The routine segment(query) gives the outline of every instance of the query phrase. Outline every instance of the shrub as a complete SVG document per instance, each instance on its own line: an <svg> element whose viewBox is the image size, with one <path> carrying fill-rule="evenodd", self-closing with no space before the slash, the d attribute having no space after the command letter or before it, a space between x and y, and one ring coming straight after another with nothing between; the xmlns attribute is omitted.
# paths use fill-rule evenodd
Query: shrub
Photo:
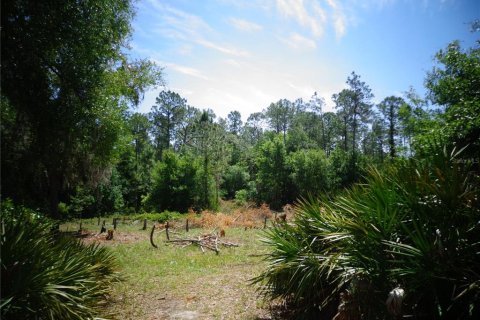
<svg viewBox="0 0 480 320"><path fill-rule="evenodd" d="M478 273L480 269L480 193L478 172L472 172L467 161L458 161L458 153L440 150L427 159L406 161L380 172L372 167L364 184L355 186L332 201L311 199L302 201L297 205L294 223L285 225L278 225L266 233L266 243L273 249L268 258L268 268L253 281L262 285L263 292L267 297L285 299L303 311L314 311L326 318L332 318L338 312L338 318L373 319L407 316L419 319L477 319L480 314L480 283Z"/></svg>
<svg viewBox="0 0 480 320"><path fill-rule="evenodd" d="M147 213L139 214L132 216L132 219L137 220L141 220L145 219L153 221L158 221L161 223L171 220L179 219L182 215L178 212L170 211L163 211L165 212L157 213Z"/></svg>
<svg viewBox="0 0 480 320"><path fill-rule="evenodd" d="M227 167L225 172L223 176L223 180L222 187L225 191L225 196L228 200L236 197L236 192L237 192L246 188L250 177L245 167L238 165L234 165Z"/></svg>
<svg viewBox="0 0 480 320"><path fill-rule="evenodd" d="M248 191L244 189L242 189L235 192L235 200L236 204L241 205L245 205L243 204L247 203L248 193Z"/></svg>
<svg viewBox="0 0 480 320"><path fill-rule="evenodd" d="M148 209L156 211L173 210L185 212L194 204L196 185L197 167L194 160L186 156L182 156L175 154L172 150L167 150L162 154L163 159L161 162L157 162L153 170L153 183L151 192L143 202Z"/></svg>
<svg viewBox="0 0 480 320"><path fill-rule="evenodd" d="M85 246L75 239L69 238L59 238L52 233L52 224L44 219L38 214L27 209L10 205L2 206L2 218L5 225L5 232L1 238L1 275L2 279L1 288L1 311L2 319L81 319L92 318L98 313L110 286L110 283L118 278L114 271L116 265L114 257L107 249L94 244Z"/></svg>
<svg viewBox="0 0 480 320"><path fill-rule="evenodd" d="M325 153L321 150L300 150L290 155L290 162L292 169L292 173L291 175L293 183L297 190L299 196L304 197L309 194L313 195L317 195L330 189L330 184L327 177L327 170L328 162Z"/></svg>

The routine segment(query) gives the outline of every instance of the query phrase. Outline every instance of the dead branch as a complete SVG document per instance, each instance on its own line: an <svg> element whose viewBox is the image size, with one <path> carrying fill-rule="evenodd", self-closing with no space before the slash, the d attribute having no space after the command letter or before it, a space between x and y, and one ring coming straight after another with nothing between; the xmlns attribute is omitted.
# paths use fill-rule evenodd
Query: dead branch
<svg viewBox="0 0 480 320"><path fill-rule="evenodd" d="M203 253L205 252L205 248L216 252L218 255L220 251L219 249L219 245L226 247L237 247L240 245L235 243L220 240L216 234L206 234L199 236L196 240L196 238L172 239L166 241L168 242L181 244L183 248L192 244L199 246Z"/></svg>
<svg viewBox="0 0 480 320"><path fill-rule="evenodd" d="M153 236L155 228L155 224L153 224L152 229L150 235L150 241L151 245L155 248L158 248L156 244L155 244L153 240Z"/></svg>

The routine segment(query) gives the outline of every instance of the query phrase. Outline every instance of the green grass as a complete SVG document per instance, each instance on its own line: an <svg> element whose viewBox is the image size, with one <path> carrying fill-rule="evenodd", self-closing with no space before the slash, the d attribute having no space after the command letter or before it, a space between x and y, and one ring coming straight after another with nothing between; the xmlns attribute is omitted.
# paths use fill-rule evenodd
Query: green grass
<svg viewBox="0 0 480 320"><path fill-rule="evenodd" d="M217 319L255 319L267 313L266 306L257 296L254 287L249 286L249 280L259 274L266 267L260 255L265 253L266 249L259 240L263 231L254 229L248 230L232 228L226 230L226 241L240 244L240 246L228 248L221 246L219 255L207 249L204 254L196 244L184 247L177 244L167 243L165 233L155 233L154 240L159 249L152 248L148 237L151 230L151 221L146 231L141 230L144 221L135 224L131 221L127 223L119 222L112 242L101 239L102 244L110 247L117 261L123 281L113 285L110 302L105 311L105 317L117 319L137 319L161 317L158 312L163 312L167 316L182 311L196 311L200 318ZM194 238L213 230L192 229L187 234L184 229L184 220L176 222L178 234L171 234L171 238ZM86 232L98 233L100 228L97 224L97 219L84 219L81 228ZM69 222L60 226L62 231L77 231L79 226L79 222ZM111 228L112 219L108 219L107 228Z"/></svg>

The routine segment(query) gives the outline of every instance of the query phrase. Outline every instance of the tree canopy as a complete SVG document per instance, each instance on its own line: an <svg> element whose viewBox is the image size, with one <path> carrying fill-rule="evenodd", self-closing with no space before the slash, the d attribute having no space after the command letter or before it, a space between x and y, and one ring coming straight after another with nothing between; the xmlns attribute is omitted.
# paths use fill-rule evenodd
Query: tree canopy
<svg viewBox="0 0 480 320"><path fill-rule="evenodd" d="M4 49L1 56L2 116L6 120L2 129L2 191L4 196L42 205L42 199L48 199L49 211L56 217L58 202L67 197L74 185L80 183L96 183L94 178L115 158L115 146L122 132L123 119L129 105L136 104L147 87L160 81L159 72L149 61L129 61L123 50L131 31L130 23L134 13L131 0L91 1L2 1L1 38Z"/></svg>

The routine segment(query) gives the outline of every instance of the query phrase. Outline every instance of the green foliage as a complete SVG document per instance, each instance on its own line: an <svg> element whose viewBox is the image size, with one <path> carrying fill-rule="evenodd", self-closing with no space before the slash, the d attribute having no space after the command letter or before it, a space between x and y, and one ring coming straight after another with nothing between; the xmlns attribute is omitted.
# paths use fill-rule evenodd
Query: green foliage
<svg viewBox="0 0 480 320"><path fill-rule="evenodd" d="M242 189L246 189L250 177L248 173L246 168L240 165L233 165L228 167L227 167L223 175L223 182L222 186L225 191L225 196L227 199L231 199L236 196L236 192Z"/></svg>
<svg viewBox="0 0 480 320"><path fill-rule="evenodd" d="M170 150L166 150L163 154L163 160L158 162L154 168L152 190L146 201L147 209L151 209L157 211L171 210L185 212L191 207L194 206L197 187L196 179L198 168L196 163L190 156L181 156Z"/></svg>
<svg viewBox="0 0 480 320"><path fill-rule="evenodd" d="M468 50L462 50L458 41L450 43L447 48L438 52L436 58L439 66L434 67L432 71L428 74L426 81L426 86L429 91L429 96L433 103L440 105L445 106L445 112L440 115L440 130L448 140L462 147L468 144L472 144L476 147L470 149L472 151L480 147L480 92L478 89L480 86L480 47L472 48Z"/></svg>
<svg viewBox="0 0 480 320"><path fill-rule="evenodd" d="M69 207L66 203L62 202L61 201L58 205L58 209L59 213L62 217L68 217L69 215Z"/></svg>
<svg viewBox="0 0 480 320"><path fill-rule="evenodd" d="M401 315L422 319L476 319L480 313L480 305L478 271L480 267L480 226L477 221L480 211L480 178L477 172L470 171L471 163L459 161L459 152L438 150L427 159L405 161L382 172L372 168L365 183L354 187L331 201L306 200L301 202L297 208L294 222L290 225L279 225L266 233L266 243L273 249L267 260L270 266L254 281L265 285L264 294L272 298L280 297L294 303L302 309L315 310L330 319L340 300L350 308L350 314L366 319L384 318L390 316L385 303L391 290L400 286L405 292Z"/></svg>
<svg viewBox="0 0 480 320"><path fill-rule="evenodd" d="M85 187L78 186L76 189L75 194L71 197L70 201L69 212L76 216L77 218L82 216L85 212L87 214L92 213L95 200L94 196L89 188Z"/></svg>
<svg viewBox="0 0 480 320"><path fill-rule="evenodd" d="M1 42L10 49L1 55L1 93L7 100L16 121L4 122L8 127L2 128L2 138L9 149L2 149L2 176L2 190L4 194L20 201L29 200L39 206L47 208L52 216L58 217L58 202L67 200L76 185L86 182L97 184L98 174L111 164L116 156L117 144L122 133L123 117L129 106L137 104L146 87L159 83L160 73L150 61L129 61L123 51L131 31L130 22L133 16L133 6L131 0L87 1L62 0L42 1L23 1L2 1ZM12 133L3 136L4 131Z"/></svg>
<svg viewBox="0 0 480 320"><path fill-rule="evenodd" d="M257 159L257 165L258 169L257 178L257 191L260 202L266 202L274 209L278 209L283 205L288 202L290 193L289 186L291 185L290 178L290 169L287 160L287 155L283 139L280 135L276 135L272 140L265 141L259 148Z"/></svg>
<svg viewBox="0 0 480 320"><path fill-rule="evenodd" d="M286 99L282 99L275 103L271 103L265 112L265 116L270 126L276 134L282 133L284 142L286 141L286 135L287 131L291 124L292 119L295 112L294 106L292 102Z"/></svg>
<svg viewBox="0 0 480 320"><path fill-rule="evenodd" d="M348 153L344 151L340 148L337 148L331 152L329 159L329 166L327 172L328 180L330 184L332 190L339 189L350 186L354 182L358 179L359 173L356 168L354 164L355 159L352 153Z"/></svg>
<svg viewBox="0 0 480 320"><path fill-rule="evenodd" d="M156 99L156 103L152 108L150 115L152 126L152 131L156 147L157 155L157 159L162 159L162 152L175 143L174 139L186 111L186 99L182 98L179 94L171 91L161 91Z"/></svg>
<svg viewBox="0 0 480 320"><path fill-rule="evenodd" d="M127 129L124 138L124 148L120 153L118 162L117 162L110 178L110 183L106 189L111 189L115 194L120 190L122 194L125 207L133 208L135 212L139 212L141 208L141 200L151 191L151 178L154 162L154 149L149 137L149 133L152 126L147 116L139 113L134 113L129 116ZM110 212L113 210L104 210ZM119 199L116 195L114 198Z"/></svg>
<svg viewBox="0 0 480 320"><path fill-rule="evenodd" d="M242 189L235 192L235 202L239 205L243 205L247 203L248 197L248 191L244 189Z"/></svg>
<svg viewBox="0 0 480 320"><path fill-rule="evenodd" d="M330 184L328 180L328 161L325 154L322 150L300 150L290 155L290 162L292 169L292 181L298 192L296 198L305 197L310 194L317 196L322 192L324 192L330 189Z"/></svg>
<svg viewBox="0 0 480 320"><path fill-rule="evenodd" d="M100 196L96 200L96 211L97 216L100 213L111 213L118 212L124 208L125 204L123 195L122 190L121 178L119 172L114 168L111 173L110 178L107 182L103 183L98 186Z"/></svg>
<svg viewBox="0 0 480 320"><path fill-rule="evenodd" d="M71 238L57 238L52 232L52 224L33 211L20 207L13 206L11 202L2 202L2 221L5 225L5 232L1 238L2 255L1 260L2 293L1 302L1 311L2 319L81 319L92 318L99 313L111 283L117 279L115 272L116 264L115 259L107 249L94 244L86 246Z"/></svg>
<svg viewBox="0 0 480 320"><path fill-rule="evenodd" d="M394 96L389 96L382 100L378 107L381 113L386 124L386 133L387 131L389 149L390 157L393 158L397 156L397 141L399 132L397 128L399 120L399 111L402 106L405 105L405 101L402 98Z"/></svg>
<svg viewBox="0 0 480 320"><path fill-rule="evenodd" d="M141 220L145 219L153 221L157 221L161 223L181 218L182 217L181 213L173 211L164 211L160 213L148 213L138 214L131 216L128 217L135 220Z"/></svg>

